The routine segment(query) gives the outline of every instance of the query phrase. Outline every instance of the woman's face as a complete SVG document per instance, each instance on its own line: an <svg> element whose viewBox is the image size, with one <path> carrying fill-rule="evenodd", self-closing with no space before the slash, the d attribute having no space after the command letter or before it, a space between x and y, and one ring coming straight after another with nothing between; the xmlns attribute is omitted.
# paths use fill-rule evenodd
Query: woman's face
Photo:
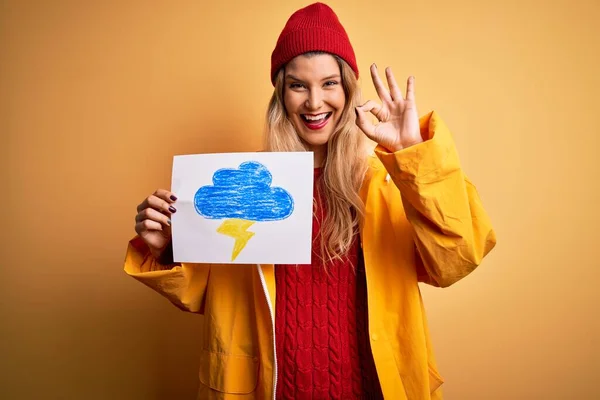
<svg viewBox="0 0 600 400"><path fill-rule="evenodd" d="M286 65L284 79L284 102L288 118L294 126L299 136L309 145L310 149L314 151L318 148L326 145L341 117L346 101L342 84L340 68L335 58L327 53L309 57L302 55L295 57Z"/></svg>

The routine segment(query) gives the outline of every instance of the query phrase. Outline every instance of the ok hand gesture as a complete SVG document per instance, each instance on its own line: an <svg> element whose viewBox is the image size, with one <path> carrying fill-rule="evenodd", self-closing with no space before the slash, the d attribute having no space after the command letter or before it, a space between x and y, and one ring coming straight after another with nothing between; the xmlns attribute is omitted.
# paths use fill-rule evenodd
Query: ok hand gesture
<svg viewBox="0 0 600 400"><path fill-rule="evenodd" d="M404 98L389 67L385 69L389 92L385 87L379 76L377 68L374 63L370 70L374 85L382 104L370 100L356 108L357 119L356 124L368 137L387 149L393 152L403 149L423 141L420 132L419 120L415 102L414 77L408 77L406 97ZM367 115L369 111L379 120L378 124L374 125Z"/></svg>

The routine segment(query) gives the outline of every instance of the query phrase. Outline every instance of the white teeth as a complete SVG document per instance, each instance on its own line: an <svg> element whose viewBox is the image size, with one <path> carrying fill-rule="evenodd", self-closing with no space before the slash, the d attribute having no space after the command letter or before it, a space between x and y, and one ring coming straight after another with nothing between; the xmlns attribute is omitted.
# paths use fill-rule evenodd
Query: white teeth
<svg viewBox="0 0 600 400"><path fill-rule="evenodd" d="M306 120L313 121L318 121L323 119L327 117L328 113L323 113L315 116L307 115L303 115Z"/></svg>

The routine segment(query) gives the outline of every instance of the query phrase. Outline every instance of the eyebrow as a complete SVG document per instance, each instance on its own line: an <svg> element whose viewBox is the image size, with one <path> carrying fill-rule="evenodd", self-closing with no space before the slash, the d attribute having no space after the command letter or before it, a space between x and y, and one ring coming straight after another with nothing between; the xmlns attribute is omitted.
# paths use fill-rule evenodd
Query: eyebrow
<svg viewBox="0 0 600 400"><path fill-rule="evenodd" d="M321 81L323 81L336 78L336 79L340 79L340 75L338 74L334 74L321 79ZM301 82L303 82L303 80L298 78L293 75L289 74L287 74L285 78Z"/></svg>

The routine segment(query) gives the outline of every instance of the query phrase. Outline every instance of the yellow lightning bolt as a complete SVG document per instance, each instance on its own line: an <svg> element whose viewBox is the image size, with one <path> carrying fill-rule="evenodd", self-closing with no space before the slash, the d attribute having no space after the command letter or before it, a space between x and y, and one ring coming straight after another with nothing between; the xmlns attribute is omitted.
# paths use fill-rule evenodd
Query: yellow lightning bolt
<svg viewBox="0 0 600 400"><path fill-rule="evenodd" d="M231 261L234 261L241 251L246 245L248 241L255 233L246 231L256 222L240 219L227 219L221 224L217 230L217 232L234 238L235 240Z"/></svg>

